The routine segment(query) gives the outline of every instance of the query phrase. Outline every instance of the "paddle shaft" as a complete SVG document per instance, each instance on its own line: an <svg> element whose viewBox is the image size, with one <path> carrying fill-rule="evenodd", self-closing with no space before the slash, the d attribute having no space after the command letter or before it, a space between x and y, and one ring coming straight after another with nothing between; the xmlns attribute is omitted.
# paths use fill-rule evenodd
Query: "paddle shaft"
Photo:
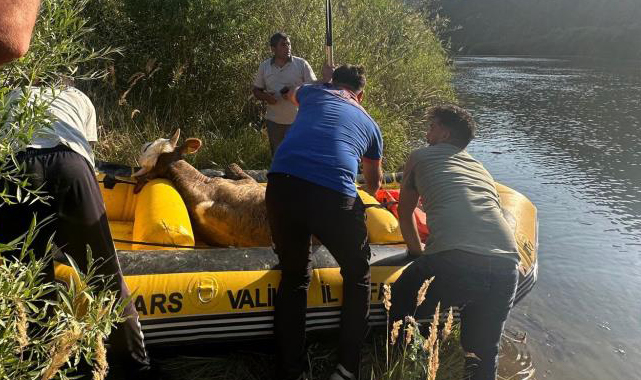
<svg viewBox="0 0 641 380"><path fill-rule="evenodd" d="M326 52L326 63L330 66L334 66L332 39L333 39L332 28L332 11L331 0L326 0L326 5L325 9L326 13L326 44L325 48Z"/></svg>

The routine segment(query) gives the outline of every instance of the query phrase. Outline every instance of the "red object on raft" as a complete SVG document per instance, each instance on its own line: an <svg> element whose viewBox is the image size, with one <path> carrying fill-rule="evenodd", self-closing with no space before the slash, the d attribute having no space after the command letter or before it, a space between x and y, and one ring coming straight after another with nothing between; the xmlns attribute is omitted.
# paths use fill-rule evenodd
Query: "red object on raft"
<svg viewBox="0 0 641 380"><path fill-rule="evenodd" d="M397 219L399 218L398 211L398 201L400 193L400 190L396 189L379 189L376 194L376 199L380 204L385 206ZM421 241L425 242L429 233L429 227L427 226L426 213L421 209L422 205L420 198L419 201L419 205L414 211L414 216Z"/></svg>

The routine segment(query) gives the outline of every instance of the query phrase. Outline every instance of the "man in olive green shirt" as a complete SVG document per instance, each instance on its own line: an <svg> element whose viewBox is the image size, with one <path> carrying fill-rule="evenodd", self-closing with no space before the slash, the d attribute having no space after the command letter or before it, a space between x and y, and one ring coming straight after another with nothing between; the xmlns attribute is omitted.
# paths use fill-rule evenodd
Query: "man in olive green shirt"
<svg viewBox="0 0 641 380"><path fill-rule="evenodd" d="M414 313L417 292L425 280L434 277L424 302L415 315L420 318L433 314L439 301L443 310L453 305L461 309L461 343L466 353L466 376L474 380L495 379L499 345L505 321L513 304L518 278L519 257L513 233L503 217L494 180L481 163L468 154L465 149L474 136L476 127L471 115L461 108L454 106L442 106L431 109L428 115L429 127L426 137L429 145L413 151L405 167L399 202L399 219L402 233L408 248L408 254L417 258L402 274L392 288L391 322ZM420 196L431 232L424 247L420 240L413 215Z"/></svg>

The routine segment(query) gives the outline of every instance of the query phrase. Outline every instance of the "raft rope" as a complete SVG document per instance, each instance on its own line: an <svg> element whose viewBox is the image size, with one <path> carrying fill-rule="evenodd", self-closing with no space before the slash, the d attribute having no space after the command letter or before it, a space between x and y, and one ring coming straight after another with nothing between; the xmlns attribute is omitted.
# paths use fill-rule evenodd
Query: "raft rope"
<svg viewBox="0 0 641 380"><path fill-rule="evenodd" d="M116 184L121 183L125 184L136 185L136 182L127 181L119 179L112 175L108 174L106 174L102 181L98 181L99 183L103 183L105 189L112 189L114 188Z"/></svg>
<svg viewBox="0 0 641 380"><path fill-rule="evenodd" d="M153 243L137 241L128 240L120 239L112 239L114 242L123 243L143 245L152 246L166 247L173 248L179 248L202 249L210 249L214 246L198 246L171 244L157 243Z"/></svg>

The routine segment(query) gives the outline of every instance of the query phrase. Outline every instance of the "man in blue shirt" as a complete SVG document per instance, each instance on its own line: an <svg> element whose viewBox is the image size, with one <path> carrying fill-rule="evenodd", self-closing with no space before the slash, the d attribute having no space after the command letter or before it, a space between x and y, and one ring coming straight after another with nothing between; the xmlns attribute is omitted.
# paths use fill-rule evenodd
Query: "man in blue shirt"
<svg viewBox="0 0 641 380"><path fill-rule="evenodd" d="M339 348L339 362L331 380L357 379L360 360L360 350L364 340L368 321L370 293L369 245L364 215L364 206L356 191L355 180L360 160L366 183L364 189L374 195L381 183L382 137L378 126L361 105L365 80L363 68L344 64L333 72L331 84L305 85L287 93L286 97L300 108L291 128L275 155L270 172L266 193L267 210L275 251L279 258L282 275L277 297L275 315L275 332L277 343L277 378L286 380L303 378L305 370L305 327L307 296L311 275L310 240L313 234L330 251L340 265L343 279L343 291Z"/></svg>

